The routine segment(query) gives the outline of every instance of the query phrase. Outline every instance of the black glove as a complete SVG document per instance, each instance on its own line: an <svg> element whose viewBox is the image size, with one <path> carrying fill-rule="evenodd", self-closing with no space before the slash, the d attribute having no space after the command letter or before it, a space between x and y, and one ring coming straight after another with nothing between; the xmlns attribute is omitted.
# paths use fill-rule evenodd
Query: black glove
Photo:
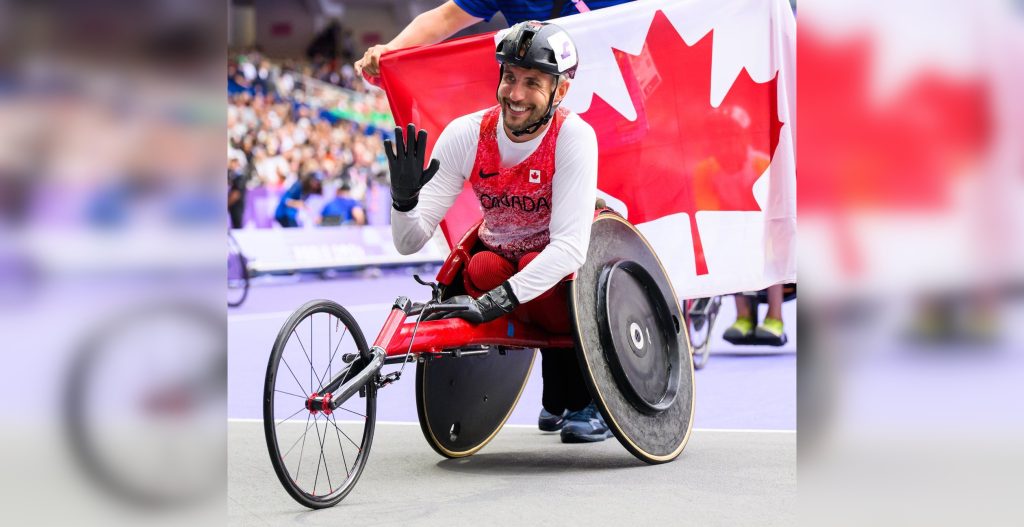
<svg viewBox="0 0 1024 527"><path fill-rule="evenodd" d="M466 305L467 309L447 313L444 318L460 318L476 324L490 321L512 311L519 306L519 302L515 296L508 282L506 282L476 299L466 295L462 295L446 300L443 304Z"/></svg>
<svg viewBox="0 0 1024 527"><path fill-rule="evenodd" d="M407 133L404 139L401 128L395 127L395 139L397 146L389 140L385 141L385 152L388 158L391 181L391 189L394 209L403 212L411 210L417 205L419 191L435 174L439 167L439 160L432 159L427 169L423 168L427 138L427 131L421 130L416 134L415 126L410 123L407 128Z"/></svg>

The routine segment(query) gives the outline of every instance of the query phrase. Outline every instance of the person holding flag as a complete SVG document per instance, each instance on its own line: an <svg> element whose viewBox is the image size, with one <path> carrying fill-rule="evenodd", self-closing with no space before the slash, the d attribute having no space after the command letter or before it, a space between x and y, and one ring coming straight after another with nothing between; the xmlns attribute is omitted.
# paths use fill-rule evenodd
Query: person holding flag
<svg viewBox="0 0 1024 527"><path fill-rule="evenodd" d="M419 15L397 36L386 44L371 46L354 66L357 74L362 75L364 71L371 77L379 77L379 61L382 53L415 46L435 44L480 21L488 21L500 11L510 26L528 20L551 19L625 3L633 0L561 0L524 2L519 0L448 0L437 7Z"/></svg>
<svg viewBox="0 0 1024 527"><path fill-rule="evenodd" d="M396 140L385 142L392 182L392 224L395 246L401 254L411 254L425 245L469 179L484 216L477 235L486 249L473 255L465 268L465 286L470 295L457 296L446 301L467 307L448 314L475 323L487 322L512 311L549 331L568 334L572 328L566 307L567 288L563 279L577 271L586 259L597 189L597 139L592 127L575 114L559 106L567 92L578 65L577 49L567 33L556 25L530 20L511 27L498 43L495 54L500 66L496 105L455 119L440 133L429 165L424 168L427 133L409 124L404 138L401 128L396 129ZM562 442L596 442L611 437L611 432L591 399L572 349L546 349L542 351L543 405L538 427L545 431L561 431Z"/></svg>

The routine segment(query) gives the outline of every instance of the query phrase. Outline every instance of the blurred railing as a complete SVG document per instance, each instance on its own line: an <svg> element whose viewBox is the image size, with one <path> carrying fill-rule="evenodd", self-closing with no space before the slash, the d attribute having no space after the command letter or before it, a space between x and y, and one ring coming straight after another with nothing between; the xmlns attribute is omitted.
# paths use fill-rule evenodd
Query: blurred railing
<svg viewBox="0 0 1024 527"><path fill-rule="evenodd" d="M394 120L382 91L375 87L369 86L370 92L360 92L342 87L307 76L303 75L301 83L304 88L305 103L320 110L326 111L333 118L355 122L382 131L390 130L394 125Z"/></svg>

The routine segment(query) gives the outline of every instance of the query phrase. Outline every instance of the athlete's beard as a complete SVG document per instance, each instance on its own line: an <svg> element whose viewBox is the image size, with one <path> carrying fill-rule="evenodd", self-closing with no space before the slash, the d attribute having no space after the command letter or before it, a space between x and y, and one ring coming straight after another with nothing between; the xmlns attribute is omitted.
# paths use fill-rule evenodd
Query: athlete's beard
<svg viewBox="0 0 1024 527"><path fill-rule="evenodd" d="M509 111L509 102L507 98L502 98L502 113L504 125L513 131L517 131L527 127L540 120L545 114L547 110L546 105L544 107L534 106L527 117L523 119L510 120Z"/></svg>

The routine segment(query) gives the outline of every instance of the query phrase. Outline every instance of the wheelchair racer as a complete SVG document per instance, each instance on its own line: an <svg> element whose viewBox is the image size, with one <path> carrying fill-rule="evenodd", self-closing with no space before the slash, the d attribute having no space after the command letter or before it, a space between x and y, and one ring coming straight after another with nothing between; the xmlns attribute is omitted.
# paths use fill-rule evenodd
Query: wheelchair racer
<svg viewBox="0 0 1024 527"><path fill-rule="evenodd" d="M395 142L386 142L393 197L392 222L395 247L403 254L412 254L425 244L469 180L484 214L478 237L486 249L473 255L464 270L465 286L469 293L446 301L468 307L448 314L475 323L487 322L512 311L550 332L571 333L564 278L578 270L586 259L597 188L597 140L593 129L577 115L559 106L567 92L578 65L577 49L566 32L554 24L528 20L511 27L496 46L496 58L501 66L495 106L454 119L439 135L430 164L424 168L427 133L409 124L405 138L397 127ZM543 431L561 431L562 442L597 442L612 435L589 395L574 352L570 349L542 349L543 405L538 425Z"/></svg>

